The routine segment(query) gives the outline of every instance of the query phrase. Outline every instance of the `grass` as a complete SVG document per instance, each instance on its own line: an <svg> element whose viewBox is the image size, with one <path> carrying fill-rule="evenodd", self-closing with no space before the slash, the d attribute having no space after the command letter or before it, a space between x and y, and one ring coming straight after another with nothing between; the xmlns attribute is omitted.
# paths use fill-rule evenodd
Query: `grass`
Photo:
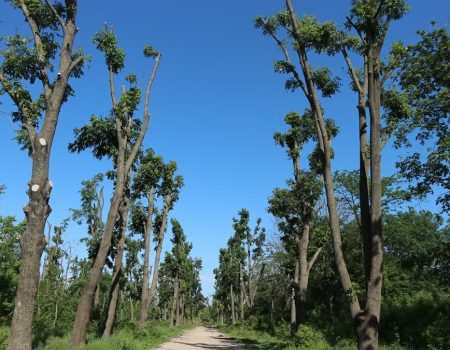
<svg viewBox="0 0 450 350"><path fill-rule="evenodd" d="M77 350L145 350L155 348L172 338L180 335L184 331L196 326L189 323L174 327L170 327L166 324L153 322L146 328L142 329L132 325L122 329L116 330L110 337L93 339L86 344ZM52 337L43 345L38 347L37 350L71 350L69 343L69 338Z"/></svg>
<svg viewBox="0 0 450 350"><path fill-rule="evenodd" d="M274 335L239 325L233 326L224 326L218 327L221 331L231 336L243 345L247 350L292 350L296 349L309 350L356 350L356 344L354 340L350 339L345 339L339 340L335 346L330 345L326 340L324 336L320 331L308 326L304 326L299 332L297 336L293 339L289 337L287 329L277 329ZM380 346L380 350L404 350L406 349L396 344L390 345Z"/></svg>

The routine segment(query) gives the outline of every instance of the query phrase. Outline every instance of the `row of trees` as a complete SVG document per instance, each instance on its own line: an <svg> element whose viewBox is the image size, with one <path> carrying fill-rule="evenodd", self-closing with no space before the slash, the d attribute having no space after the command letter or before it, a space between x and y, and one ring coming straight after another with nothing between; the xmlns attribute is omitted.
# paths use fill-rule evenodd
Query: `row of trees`
<svg viewBox="0 0 450 350"><path fill-rule="evenodd" d="M276 133L274 137L276 143L286 148L293 165L293 178L287 182L288 188L275 190L269 201L268 210L276 219L281 236L282 254L279 247L268 256L272 266L288 272L289 279L281 283L292 293L282 293L281 306L291 297L291 336L306 322L306 301L311 269L325 253L324 232L330 232L334 257L332 274L338 276L342 290L339 298L347 304L359 349L377 349L381 320L383 281L390 269L402 264L408 253L396 243L391 236L389 241L384 241L383 228L390 229L389 221L395 225L408 215L416 221L428 221L427 226L435 220L433 237L427 239L444 244L448 241L448 227L443 229L441 220L425 212L417 212L411 209L407 213L389 214L389 202L429 193L434 185L441 185L443 189L438 199L444 210L448 209L448 176L449 172L448 139L449 132L448 67L441 64L445 54L449 54L449 37L446 29L433 29L430 33L420 32L421 42L407 48L400 43L394 43L385 60L382 51L392 21L399 20L409 9L404 1L353 1L344 31L331 22L320 23L312 16L298 17L290 0L286 0L286 8L279 13L267 18L257 17L254 24L266 35L272 38L281 50L284 59L275 62L275 71L289 75L285 88L292 91L299 91L306 101L308 107L302 116L293 112L284 118L290 129L285 133ZM329 67L314 67L311 57L324 54L334 60L340 56L347 68L350 87L355 93L359 151L359 171L332 173L333 150L332 141L339 131L335 121L327 118L320 99L333 97L341 87L340 78L334 77ZM420 151L398 162L399 174L413 181L408 192L396 189L394 178L381 179L381 153L392 138L395 147L410 146L410 134L423 145L432 140L436 146L427 155L421 156ZM227 302L223 294L223 274L227 249L220 252L220 266L216 274L216 299L219 305L229 305L231 322L235 322L232 288ZM439 255L427 250L429 264L421 265L421 270L439 270L441 275L448 266L447 254L439 248ZM300 155L304 145L311 141L315 147L308 156L309 164L305 171L301 169ZM273 291L272 280L284 280L274 274L266 274L266 288ZM327 215L319 215L318 205L323 189ZM443 291L442 280L426 276L432 280L433 290ZM402 238L414 246L420 242L402 232ZM322 257L322 267L317 267L320 278L328 278ZM359 253L358 244L345 247L349 235L362 246ZM329 310L321 316L333 318L334 310ZM314 228L313 245L309 244L311 237L311 228ZM391 288L387 279L384 290ZM359 60L361 69L354 65ZM319 279L316 283L325 283ZM268 314L273 315L273 308Z"/></svg>
<svg viewBox="0 0 450 350"><path fill-rule="evenodd" d="M78 29L76 25L77 1L66 0L64 4L33 0L11 1L13 6L22 12L31 32L31 38L17 34L5 38L0 61L0 93L8 95L18 109L11 115L19 127L17 139L32 157L32 173L28 192L29 202L25 208L26 221L16 226L13 218L2 218L1 238L2 250L2 264L8 266L2 291L6 295L2 301L2 322L11 324L8 350L32 349L32 328L38 329L37 336L43 338L53 331L68 331L67 325L71 324L71 345L75 347L84 343L93 317L104 336L110 335L116 322L119 300L129 299L129 320L135 321L135 304L140 306L139 325L146 326L152 306L172 299L157 293L161 252L170 212L178 200L184 178L176 174L177 166L174 160L166 163L150 149L143 151L143 141L150 123L150 95L162 55L151 46L144 46L143 55L155 61L144 92L139 87L136 75L130 74L125 77L128 87L122 85L117 95L116 78L125 69L125 53L119 46L112 28L105 27L94 36L93 42L104 55L109 76L111 109L106 116L92 116L88 124L74 131L75 140L69 145L69 152L79 152L90 149L96 159L109 158L112 163L111 170L104 174L99 174L82 184L80 209L72 209L71 218L87 226L88 259L79 260L70 249L63 249L63 233L67 227L68 221L49 229L48 237L43 233L51 209L49 203L52 182L48 179L51 150L62 104L74 93L68 81L82 76L87 56L74 48L74 40ZM182 283L169 272L168 262L163 263L165 283L175 278L174 286L165 286L165 291L171 288L178 292L171 297L177 301L175 311L178 324L186 315L193 318L203 299L199 282L200 261L188 258L190 248L186 249L173 268L189 272L192 278ZM113 192L106 208L103 187L105 176L113 182ZM174 248L179 246L178 239L186 240L179 223L173 220ZM150 258L152 235L155 246L153 271L150 275ZM28 86L41 81L42 89L37 93ZM45 261L41 270L41 256L45 251ZM127 233L128 228L137 239L132 239ZM142 117L137 116L142 103ZM143 249L143 259L138 258Z"/></svg>

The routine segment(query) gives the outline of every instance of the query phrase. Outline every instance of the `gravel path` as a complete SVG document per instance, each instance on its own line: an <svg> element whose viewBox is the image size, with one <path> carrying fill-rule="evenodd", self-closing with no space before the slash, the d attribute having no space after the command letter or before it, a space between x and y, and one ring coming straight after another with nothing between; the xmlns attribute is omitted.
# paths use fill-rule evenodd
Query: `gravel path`
<svg viewBox="0 0 450 350"><path fill-rule="evenodd" d="M186 350L199 349L230 350L245 350L241 345L237 343L231 338L222 334L215 329L203 327L197 327L197 328L187 331L181 336L161 345L157 350Z"/></svg>

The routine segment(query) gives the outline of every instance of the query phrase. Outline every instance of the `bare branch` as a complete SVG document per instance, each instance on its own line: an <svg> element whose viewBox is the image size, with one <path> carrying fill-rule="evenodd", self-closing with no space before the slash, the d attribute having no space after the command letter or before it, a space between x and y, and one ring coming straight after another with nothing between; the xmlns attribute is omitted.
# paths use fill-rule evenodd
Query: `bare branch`
<svg viewBox="0 0 450 350"><path fill-rule="evenodd" d="M20 5L23 13L26 18L32 32L38 59L40 75L40 79L43 85L45 95L47 100L51 93L51 89L47 72L45 66L45 58L43 57L44 47L39 31L39 28L30 11L23 0Z"/></svg>
<svg viewBox="0 0 450 350"><path fill-rule="evenodd" d="M85 57L86 56L81 55L77 57L76 58L76 59L72 61L71 65L69 67L69 71L71 71L79 64L84 61Z"/></svg>
<svg viewBox="0 0 450 350"><path fill-rule="evenodd" d="M397 56L393 62L388 66L384 73L380 83L381 83L381 86L383 86L385 82L389 79L395 69L397 65L400 61L401 57L399 56Z"/></svg>
<svg viewBox="0 0 450 350"><path fill-rule="evenodd" d="M323 246L322 246L318 248L311 259L308 263L308 268L307 266L308 271L308 273L311 269L313 265L317 259L319 255L323 248Z"/></svg>
<svg viewBox="0 0 450 350"><path fill-rule="evenodd" d="M146 132L149 124L150 119L149 108L149 102L151 89L159 66L161 57L161 53L158 53L155 62L152 73L148 81L145 98L144 109L144 118L140 133L132 150L129 156L125 165L125 170L128 172L131 167L134 160L140 148Z"/></svg>
<svg viewBox="0 0 450 350"><path fill-rule="evenodd" d="M363 38L362 33L360 31L351 19L351 18L347 16L346 18L349 24L354 28L362 42L364 43L365 41Z"/></svg>
<svg viewBox="0 0 450 350"><path fill-rule="evenodd" d="M357 89L360 94L364 94L364 91L361 85L355 70L349 57L347 52L345 48L342 48L341 51L343 55L347 65L349 73Z"/></svg>
<svg viewBox="0 0 450 350"><path fill-rule="evenodd" d="M67 29L65 24L61 17L59 15L55 8L51 3L49 0L45 0L45 1L47 5L51 10L57 19L61 26L63 30L64 34L66 33Z"/></svg>

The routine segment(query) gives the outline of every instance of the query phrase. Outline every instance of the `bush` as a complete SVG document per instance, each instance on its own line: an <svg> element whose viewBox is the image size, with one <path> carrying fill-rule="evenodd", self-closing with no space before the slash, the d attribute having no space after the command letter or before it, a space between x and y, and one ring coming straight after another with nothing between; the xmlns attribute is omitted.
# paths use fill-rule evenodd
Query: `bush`
<svg viewBox="0 0 450 350"><path fill-rule="evenodd" d="M319 331L315 329L308 325L302 325L298 331L294 339L295 346L300 349L314 349L319 350L332 349L327 342L324 335Z"/></svg>
<svg viewBox="0 0 450 350"><path fill-rule="evenodd" d="M6 350L7 348L9 333L9 327L0 327L0 350Z"/></svg>

